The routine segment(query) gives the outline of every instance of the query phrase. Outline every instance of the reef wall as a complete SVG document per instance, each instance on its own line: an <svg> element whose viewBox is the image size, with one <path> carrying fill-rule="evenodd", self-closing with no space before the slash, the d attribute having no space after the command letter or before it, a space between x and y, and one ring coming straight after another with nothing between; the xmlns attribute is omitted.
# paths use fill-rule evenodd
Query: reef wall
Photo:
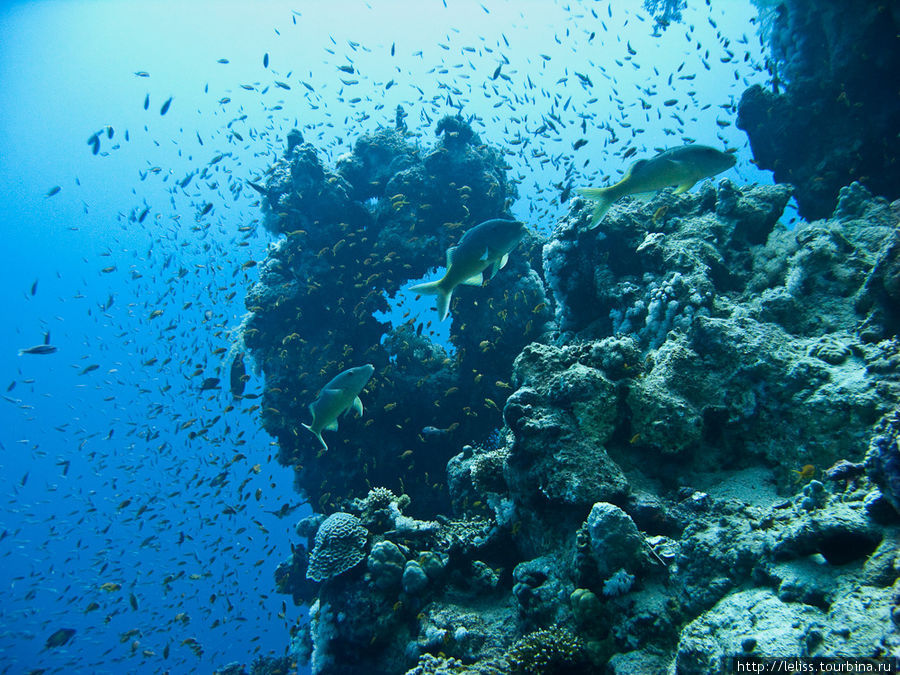
<svg viewBox="0 0 900 675"><path fill-rule="evenodd" d="M442 119L434 146L425 146L398 127L365 135L330 168L297 131L289 134L287 151L258 184L268 228L283 237L272 247L248 296L243 341L266 380L261 417L316 512L297 524L298 540L275 576L278 589L309 608L309 622L296 630L290 652L322 674L391 673L709 672L720 656L743 653L807 655L896 653L900 567L898 420L900 401L900 204L874 197L857 182L841 189L831 217L787 229L779 222L791 188L707 182L694 193L616 204L598 230L587 229L590 208L576 199L547 241L531 234L513 251L509 265L483 288L461 288L452 306L451 352L430 340L428 323L414 318L394 327L376 318L400 289L443 263L445 250L477 223L506 214L514 195L500 151L488 146L459 118ZM338 372L367 362L376 372L361 395L367 412L326 434L327 450L302 425L317 391Z"/></svg>
<svg viewBox="0 0 900 675"><path fill-rule="evenodd" d="M268 230L283 235L260 266L260 278L245 299L250 313L242 329L243 340L267 382L260 411L265 429L278 439L280 463L295 468L297 489L319 510L329 512L346 500L365 495L373 485L389 487L414 498L414 511L427 516L449 507L443 478L446 462L467 440L484 438L500 425L511 363L523 346L543 334L549 316L540 275L540 244L528 236L484 291L462 287L455 295L451 339L456 351L451 356L428 338L428 326L409 322L393 327L375 317L402 286L444 263L445 252L469 227L504 214L515 195L500 151L485 145L464 121L449 116L437 124L438 143L427 149L399 129L383 128L356 141L353 151L339 158L334 168L325 167L314 148L295 130L289 134L287 151L258 185ZM326 431L327 452L301 424L310 421L308 407L319 389L342 370L366 363L375 365L375 374L361 397L367 410L363 418L343 417L339 434Z"/></svg>
<svg viewBox="0 0 900 675"><path fill-rule="evenodd" d="M309 623L295 632L290 652L321 674L385 673L708 673L727 655L897 655L900 588L898 410L900 403L900 204L874 198L858 183L843 189L832 217L788 230L778 222L791 191L782 185L738 187L724 179L690 194L662 193L647 203L627 201L611 209L600 228L587 231L590 208L577 199L543 246L531 239L513 253L516 265L454 306L453 358L407 325L395 330L379 345L375 325L354 351L380 368L365 395L369 413L332 436L335 447L321 454L309 434L295 433L271 412L266 418L282 444L282 460L296 463L299 488L316 494L315 482L335 471L349 488L321 500L320 512L299 522L293 554L277 571L278 588L309 608ZM264 367L284 381L266 404L299 407L315 390L282 360L280 341L292 329L275 323L256 349ZM409 244L401 267L382 268L385 279L416 278L456 235L435 221L420 240L428 256ZM357 199L359 254L363 263L396 223L389 196L384 225ZM346 364L333 335L321 343L310 341L301 358L315 360L319 382ZM447 431L421 460L415 436L436 414ZM353 151L362 158L375 137L410 148L395 131L380 131ZM324 243L293 249L311 266L325 256ZM360 259L343 258L336 275L352 285ZM487 153L482 145L447 147L445 138L433 152ZM385 415L385 400L409 406L401 418ZM413 443L415 463L395 460L405 443ZM263 332L273 313L254 316L249 327ZM551 308L553 325L539 328L540 341L529 337ZM440 395L461 381L469 388L458 398ZM291 302L304 304L311 291L299 291ZM348 183L340 169L331 184ZM285 243L272 256L283 259Z"/></svg>
<svg viewBox="0 0 900 675"><path fill-rule="evenodd" d="M900 198L900 101L896 89L897 74L900 70L900 46L896 37L900 28L900 7L897 3L862 0L757 0L769 42L773 83L771 91L756 85L746 90L740 102L737 126L747 132L755 158L760 168L773 170L775 181L794 184L800 213L809 220L827 217L833 211L840 188L857 180L876 194L892 199Z"/></svg>

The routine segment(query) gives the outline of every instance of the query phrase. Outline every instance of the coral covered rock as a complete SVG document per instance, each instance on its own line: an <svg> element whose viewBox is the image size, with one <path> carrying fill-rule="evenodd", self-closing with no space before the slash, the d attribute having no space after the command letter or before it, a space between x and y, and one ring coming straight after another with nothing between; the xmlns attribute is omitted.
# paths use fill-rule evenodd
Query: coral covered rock
<svg viewBox="0 0 900 675"><path fill-rule="evenodd" d="M631 518L623 511L612 504L599 502L592 507L586 523L590 539L592 551L599 575L607 580L619 569L637 571L647 565L647 545Z"/></svg>
<svg viewBox="0 0 900 675"><path fill-rule="evenodd" d="M447 494L435 479L464 443L487 436L500 422L502 405L509 392L509 367L523 345L543 335L550 312L539 273L539 241L530 233L511 255L507 266L482 289L461 288L453 306L452 354L429 339L423 320L393 326L377 317L389 311L389 298L445 260L445 253L470 228L485 220L506 215L515 192L501 152L482 142L461 117L441 121L435 146L425 147L397 129L382 128L358 138L352 151L339 159L333 169L324 163L312 145L294 137L288 152L267 172L262 203L268 229L283 236L260 265L260 279L247 294L248 315L242 327L243 341L266 382L261 408L263 426L278 439L280 462L295 469L298 487L320 511L335 511L344 500L364 496L373 483L409 495L419 514L432 515L448 508ZM346 419L324 454L301 424L308 419L307 407L330 377L356 363L372 363L377 370L360 397L367 413L363 419Z"/></svg>
<svg viewBox="0 0 900 675"><path fill-rule="evenodd" d="M900 50L896 38L900 21L900 9L893 3L873 3L862 0L787 0L776 4L759 0L771 50L770 71L773 77L772 92L756 84L745 91L739 105L737 126L747 132L755 158L761 168L773 170L775 181L794 184L801 215L810 220L828 216L834 208L839 189L857 179L877 194L893 199L900 197L900 151L895 130L900 127L900 101L884 95L885 84L894 80L900 68Z"/></svg>
<svg viewBox="0 0 900 675"><path fill-rule="evenodd" d="M513 492L527 499L547 499L556 503L589 505L598 500L609 500L623 495L627 490L627 483L620 469L608 456L604 447L615 432L618 408L618 389L601 371L578 362L578 351L533 343L525 349L516 361L515 380L523 386L507 401L504 416L515 438L509 450L507 480Z"/></svg>
<svg viewBox="0 0 900 675"><path fill-rule="evenodd" d="M264 421L278 437L282 461L296 468L298 487L312 495L326 514L301 520L297 532L308 539L279 570L279 589L312 604L309 625L297 632L295 654L323 675L372 673L649 672L709 672L722 655L771 653L828 655L892 649L898 562L895 413L900 397L896 296L897 209L855 184L844 189L832 218L788 229L778 222L791 191L783 186L738 186L724 179L683 195L664 190L648 203L625 199L613 205L598 229L585 230L590 208L577 199L548 242L528 235L500 273L483 289L462 289L452 309L451 350L434 344L423 325L384 326L370 315L391 291L432 265L463 227L437 219L428 199L469 226L466 212L501 203L477 190L504 190L500 160L459 117L440 122L438 147L423 150L398 131L381 130L368 136L320 180L301 142L289 153L306 190L334 189L345 216L324 228L344 237L310 249L312 234L289 233L264 266L244 336L267 377ZM295 419L319 380L357 356L377 367L363 398L366 416L343 422L332 449L322 454ZM353 571L312 587L302 576L322 579L367 557L365 574ZM281 166L272 173L271 195L289 178ZM348 536L324 536L338 516ZM351 312L347 292L369 299ZM339 562L324 553L344 547Z"/></svg>
<svg viewBox="0 0 900 675"><path fill-rule="evenodd" d="M315 581L324 581L334 577L353 567L364 559L368 532L361 524L358 518L349 513L335 513L328 517L320 526L315 538L315 546L310 555L306 577Z"/></svg>
<svg viewBox="0 0 900 675"><path fill-rule="evenodd" d="M872 439L865 460L866 469L869 476L879 487L882 493L898 513L900 513L900 410L896 410L881 419L876 428L876 433Z"/></svg>

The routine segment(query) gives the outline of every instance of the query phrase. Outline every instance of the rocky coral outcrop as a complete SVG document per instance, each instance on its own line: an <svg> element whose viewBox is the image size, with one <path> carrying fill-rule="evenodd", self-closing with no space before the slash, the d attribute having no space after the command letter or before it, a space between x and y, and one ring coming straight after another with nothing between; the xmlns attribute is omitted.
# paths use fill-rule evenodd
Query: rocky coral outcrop
<svg viewBox="0 0 900 675"><path fill-rule="evenodd" d="M292 557L278 568L278 589L309 605L309 622L297 631L291 653L322 675L461 672L707 672L712 655L759 654L790 644L787 654L833 655L856 649L895 649L894 624L875 625L886 617L900 617L895 586L900 578L896 411L900 399L897 208L854 184L844 188L832 217L788 229L778 222L791 191L783 186L737 186L725 179L680 196L665 190L646 204L627 199L610 208L600 228L588 230L589 207L576 199L549 241L528 235L502 272L483 289L462 289L453 306L452 351L433 343L423 325L385 326L372 315L400 285L423 274L471 224L504 213L512 194L500 153L484 145L461 118L439 122L438 144L427 150L396 129L367 135L331 169L298 137L265 181L269 225L285 236L272 250L249 299L243 340L267 378L262 417L318 513L299 522ZM304 407L330 374L365 360L377 369L362 397L367 415L344 424L326 453L300 425ZM776 621L749 620L761 611L793 624L779 633Z"/></svg>
<svg viewBox="0 0 900 675"><path fill-rule="evenodd" d="M900 196L900 147L895 130L900 127L900 103L895 96L885 96L885 89L900 70L900 50L896 38L900 21L900 8L891 3L874 3L863 0L788 0L776 3L756 0L761 8L762 21L769 35L771 90L755 85L745 91L739 104L737 126L747 132L755 158L760 167L772 170L776 181L794 184L800 213L809 220L827 217L833 210L841 187L858 180L875 193L894 200Z"/></svg>
<svg viewBox="0 0 900 675"><path fill-rule="evenodd" d="M584 233L580 210L573 211L544 248L544 271L556 303L563 341L588 340L609 332L635 341L617 392L595 397L595 410L616 410L607 436L597 441L613 457L642 455L671 478L673 465L659 458L692 456L694 469L746 464L748 457L763 456L787 472L814 461L825 467L842 458L860 461L871 426L900 396L900 382L886 365L897 357L893 339L897 309L887 305L875 274L892 256L898 213L856 184L843 191L835 217L787 230L776 221L790 194L780 186L740 188L723 179L715 190L708 182L696 195L679 197L664 193L647 205L629 204L612 208L598 234ZM527 398L534 409L535 381L546 387L563 367L532 366L533 372L518 378L529 383L510 398L511 429L525 429L553 418L546 410L523 419L519 398ZM523 355L517 363L518 373L530 364ZM606 349L595 341L591 350Z"/></svg>
<svg viewBox="0 0 900 675"><path fill-rule="evenodd" d="M468 229L486 219L505 216L515 193L500 151L482 142L463 119L448 118L438 123L436 144L429 148L398 129L383 128L359 138L352 150L329 167L299 133L291 137L286 154L270 168L260 189L267 229L284 237L272 246L245 301L249 312L241 330L244 343L266 382L261 408L263 426L278 439L280 462L295 469L297 487L320 511L333 511L342 500L364 495L373 482L409 494L421 515L445 511L449 503L439 481L447 460L467 441L485 437L500 423L511 363L523 346L543 334L550 315L540 273L540 243L530 234L511 255L508 265L482 289L462 288L453 303L452 354L429 339L424 320L392 326L375 316L388 310L388 298L444 261L446 252ZM365 419L347 421L324 454L300 423L308 419L307 406L330 377L360 363L372 363L377 370L361 396L368 414ZM446 431L440 434L422 434L425 427Z"/></svg>

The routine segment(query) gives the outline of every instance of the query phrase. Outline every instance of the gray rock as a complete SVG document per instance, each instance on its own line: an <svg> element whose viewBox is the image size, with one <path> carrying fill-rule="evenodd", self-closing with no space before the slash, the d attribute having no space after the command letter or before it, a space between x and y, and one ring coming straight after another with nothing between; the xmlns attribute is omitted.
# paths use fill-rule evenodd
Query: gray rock
<svg viewBox="0 0 900 675"><path fill-rule="evenodd" d="M406 562L402 575L402 587L405 592L411 595L416 595L422 592L428 584L428 577L418 561L410 560Z"/></svg>
<svg viewBox="0 0 900 675"><path fill-rule="evenodd" d="M385 590L399 588L406 562L406 558L397 545L389 541L384 541L374 544L367 558L367 567L371 574L373 581L378 588Z"/></svg>
<svg viewBox="0 0 900 675"><path fill-rule="evenodd" d="M624 511L610 503L599 502L594 504L586 521L592 552L601 579L610 579L620 568L630 573L643 569L647 564L647 544L631 518Z"/></svg>
<svg viewBox="0 0 900 675"><path fill-rule="evenodd" d="M782 602L770 589L753 589L734 593L721 600L712 608L688 624L681 632L671 673L679 675L705 675L718 671L723 657L746 654L744 641L748 638L755 640L753 653L761 655L776 655L786 657L807 655L805 644L807 634L825 620L824 612L808 605Z"/></svg>

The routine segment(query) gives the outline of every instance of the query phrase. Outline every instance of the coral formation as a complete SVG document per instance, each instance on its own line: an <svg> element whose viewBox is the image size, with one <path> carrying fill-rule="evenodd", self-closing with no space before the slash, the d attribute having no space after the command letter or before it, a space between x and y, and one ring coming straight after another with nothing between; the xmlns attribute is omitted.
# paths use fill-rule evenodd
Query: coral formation
<svg viewBox="0 0 900 675"><path fill-rule="evenodd" d="M363 560L368 532L361 524L359 519L351 514L339 512L331 515L320 525L315 536L315 545L310 554L306 577L314 581L324 581L332 578L353 567Z"/></svg>
<svg viewBox="0 0 900 675"><path fill-rule="evenodd" d="M884 92L900 70L900 49L895 38L900 27L900 8L894 3L875 3L864 0L786 0L775 4L769 0L756 0L762 11L770 49L771 91L755 84L745 91L739 104L737 126L747 132L755 158L760 167L772 170L776 181L794 184L800 213L807 219L825 218L833 211L840 188L858 180L875 193L893 199L900 197L900 145L895 131L900 127L900 101Z"/></svg>
<svg viewBox="0 0 900 675"><path fill-rule="evenodd" d="M398 291L444 261L445 252L468 229L484 220L504 216L516 192L507 178L502 153L481 141L463 119L449 118L438 123L438 143L429 149L395 129L383 128L359 138L351 152L338 159L333 169L323 164L314 146L296 134L283 157L266 173L262 203L267 229L284 237L273 245L245 302L250 314L243 326L243 340L267 382L261 408L263 426L278 439L280 462L295 469L298 489L321 511L333 511L342 500L363 496L374 483L412 496L413 509L428 515L445 511L448 504L440 479L447 461L467 439L484 437L500 423L500 407L507 393L509 366L524 345L541 335L550 316L540 275L540 246L531 234L511 253L508 265L481 290L461 288L452 306L452 355L429 339L427 327L412 321L393 326L376 318ZM324 452L300 425L310 417L306 407L332 376L359 363L373 363L376 372L361 395L368 414L362 419L346 421ZM446 433L423 434L426 425Z"/></svg>
<svg viewBox="0 0 900 675"><path fill-rule="evenodd" d="M270 175L270 223L287 235L266 262L245 338L267 377L264 419L318 512L299 523L292 558L278 569L279 589L310 605L309 622L298 629L290 653L323 675L418 673L706 672L721 655L766 653L790 643L789 655L889 654L899 649L890 616L899 615L893 587L900 578L896 411L900 398L897 286L897 208L854 184L844 189L832 217L788 229L778 222L791 191L783 186L737 186L725 179L681 195L665 190L646 204L626 199L611 208L600 229L586 231L591 207L576 199L547 242L531 236L514 251L508 266L482 290L462 293L453 306L452 353L433 343L424 327L381 325L366 306L350 311L348 291L379 304L405 281L417 279L459 233L435 214L452 213L465 224L504 212L509 193L499 157L456 117L441 122L439 147L427 153L395 130L365 136L335 170L313 171L311 147L299 142ZM322 453L308 434L296 434L296 416L322 379L363 358L377 368L365 393L366 418L343 425L332 449ZM278 187L294 170L307 192L335 202L305 211L320 216L319 225L296 235L300 222L276 215L300 198ZM319 317L315 325L298 324L297 313Z"/></svg>

